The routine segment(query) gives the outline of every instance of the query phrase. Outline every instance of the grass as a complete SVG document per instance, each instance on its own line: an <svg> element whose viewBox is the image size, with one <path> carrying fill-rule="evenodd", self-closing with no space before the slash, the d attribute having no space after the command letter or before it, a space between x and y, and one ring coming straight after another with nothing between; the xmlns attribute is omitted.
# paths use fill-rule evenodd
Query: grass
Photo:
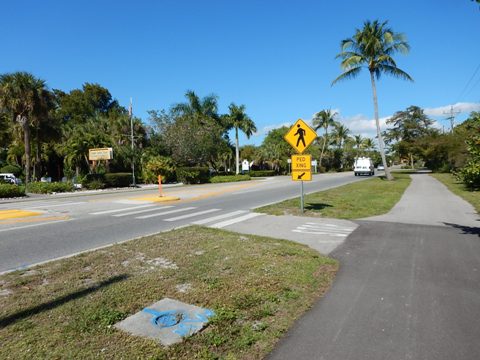
<svg viewBox="0 0 480 360"><path fill-rule="evenodd" d="M393 173L395 180L390 182L381 177L373 178L367 180L346 185L328 190L305 195L304 216L336 218L347 219L355 219L384 214L388 212L400 199L404 191L411 181L408 172ZM272 215L303 215L300 211L300 198L295 198L256 209L255 211L265 213Z"/></svg>
<svg viewBox="0 0 480 360"><path fill-rule="evenodd" d="M480 213L480 191L476 191L467 189L462 182L456 179L452 174L448 173L434 173L431 175L444 184L444 185L448 187L450 191L461 197L472 205L476 209L477 213Z"/></svg>
<svg viewBox="0 0 480 360"><path fill-rule="evenodd" d="M305 246L281 240L239 234L200 227L189 227L140 239L38 266L33 269L0 275L0 359L69 358L130 359L143 358L166 359L260 359L270 352L276 342L298 317L308 309L329 287L338 267L337 261L322 256ZM165 348L153 341L131 336L116 329L111 325L165 297L212 309L217 313L202 332L186 339L184 343Z"/></svg>

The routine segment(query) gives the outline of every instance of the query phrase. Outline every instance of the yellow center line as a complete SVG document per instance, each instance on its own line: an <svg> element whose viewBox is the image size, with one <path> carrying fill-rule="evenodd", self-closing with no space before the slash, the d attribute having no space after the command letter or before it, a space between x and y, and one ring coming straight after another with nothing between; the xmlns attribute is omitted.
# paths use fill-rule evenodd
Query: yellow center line
<svg viewBox="0 0 480 360"><path fill-rule="evenodd" d="M42 212L34 211L29 211L13 209L8 209L10 210L0 210L0 220L12 219L19 218L23 218L28 217L37 216L42 214Z"/></svg>

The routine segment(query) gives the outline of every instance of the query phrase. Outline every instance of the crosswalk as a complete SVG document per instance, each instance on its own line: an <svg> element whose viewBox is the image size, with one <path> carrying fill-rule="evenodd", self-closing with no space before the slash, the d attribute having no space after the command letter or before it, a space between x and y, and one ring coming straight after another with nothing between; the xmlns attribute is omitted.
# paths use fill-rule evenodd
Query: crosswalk
<svg viewBox="0 0 480 360"><path fill-rule="evenodd" d="M322 235L328 235L328 236L344 238L348 236L356 228L347 226L340 226L335 224L307 222L299 226L292 230L292 232L307 234Z"/></svg>
<svg viewBox="0 0 480 360"><path fill-rule="evenodd" d="M131 206L127 207L97 211L88 214L94 216L105 215L117 218L128 217L138 220L145 220L154 218L158 218L163 221L169 222L184 221L192 221L188 224L203 225L215 228L223 228L227 226L263 215L258 213L254 213L244 210L227 211L222 213L223 210L218 208L209 208L209 209L193 207L179 207L171 205L159 206L155 204L147 204L145 205Z"/></svg>

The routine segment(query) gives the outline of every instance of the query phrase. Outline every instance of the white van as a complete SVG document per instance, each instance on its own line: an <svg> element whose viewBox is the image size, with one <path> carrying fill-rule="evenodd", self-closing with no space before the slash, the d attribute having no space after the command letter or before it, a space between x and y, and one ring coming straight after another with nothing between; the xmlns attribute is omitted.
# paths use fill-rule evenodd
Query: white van
<svg viewBox="0 0 480 360"><path fill-rule="evenodd" d="M363 175L367 175L371 176L374 175L374 166L373 162L370 158L364 157L360 157L355 160L354 167L354 175L356 176Z"/></svg>
<svg viewBox="0 0 480 360"><path fill-rule="evenodd" d="M12 173L0 173L0 181L1 179L4 183L5 182L18 185L19 183L20 185L20 180L16 178L14 174Z"/></svg>

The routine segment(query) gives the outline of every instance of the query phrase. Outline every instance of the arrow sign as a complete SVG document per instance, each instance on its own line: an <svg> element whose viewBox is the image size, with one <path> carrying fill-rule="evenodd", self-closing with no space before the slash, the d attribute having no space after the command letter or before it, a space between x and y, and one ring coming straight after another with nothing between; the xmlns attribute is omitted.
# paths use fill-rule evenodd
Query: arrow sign
<svg viewBox="0 0 480 360"><path fill-rule="evenodd" d="M305 172L301 173L303 174L298 175L298 179L301 179L305 174Z"/></svg>

